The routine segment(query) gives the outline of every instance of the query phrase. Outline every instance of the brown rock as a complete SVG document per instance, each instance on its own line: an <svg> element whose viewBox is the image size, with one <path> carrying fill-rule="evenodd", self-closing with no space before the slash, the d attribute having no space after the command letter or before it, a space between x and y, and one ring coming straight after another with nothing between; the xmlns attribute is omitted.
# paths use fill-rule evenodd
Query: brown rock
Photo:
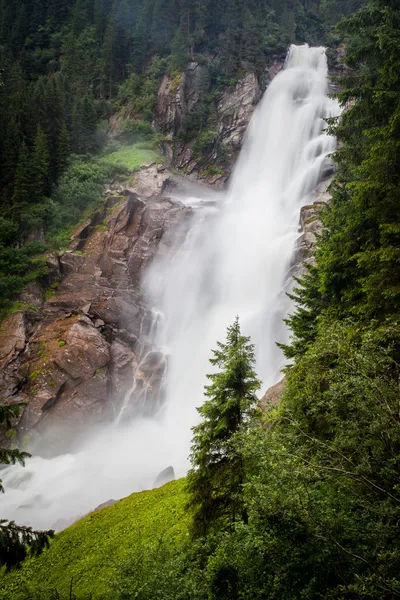
<svg viewBox="0 0 400 600"><path fill-rule="evenodd" d="M66 252L60 256L61 271L64 276L69 274L78 272L84 263L86 259L81 255L74 253L70 252Z"/></svg>
<svg viewBox="0 0 400 600"><path fill-rule="evenodd" d="M240 149L244 135L252 115L257 104L261 97L262 92L255 73L247 73L244 77L237 82L234 86L224 91L218 103L217 111L219 120L219 137L222 144L226 146L230 146L236 150Z"/></svg>
<svg viewBox="0 0 400 600"><path fill-rule="evenodd" d="M137 365L136 357L132 350L127 345L117 341L113 341L110 348L111 356L110 374L114 390L117 397L121 401L128 390L132 389L133 383L133 375Z"/></svg>
<svg viewBox="0 0 400 600"><path fill-rule="evenodd" d="M2 369L8 365L15 359L18 354L24 350L26 341L26 337L25 322L23 313L18 312L8 316L2 321L0 329L0 369Z"/></svg>
<svg viewBox="0 0 400 600"><path fill-rule="evenodd" d="M260 401L261 411L266 412L270 408L279 404L281 399L282 394L286 385L286 380L282 379L280 382L269 388L265 394Z"/></svg>
<svg viewBox="0 0 400 600"><path fill-rule="evenodd" d="M68 333L65 346L61 348L54 358L54 362L74 379L88 378L94 375L97 369L104 367L110 360L109 348L107 343L96 328L92 324L89 320L82 318L79 322L74 324Z"/></svg>
<svg viewBox="0 0 400 600"><path fill-rule="evenodd" d="M325 205L330 199L329 187L332 181L331 177L320 182L317 187L314 196L315 200L313 204L302 207L300 214L300 224L301 234L297 241L297 249L293 267L296 276L301 276L307 272L306 265L315 265L315 260L313 253L317 239L317 235L322 234L323 226L321 219L321 211Z"/></svg>
<svg viewBox="0 0 400 600"><path fill-rule="evenodd" d="M36 282L32 282L26 286L24 290L18 294L18 300L30 306L30 307L41 308L44 302L43 292L41 286Z"/></svg>
<svg viewBox="0 0 400 600"><path fill-rule="evenodd" d="M148 165L138 173L135 179L135 183L132 190L140 196L140 197L145 199L160 195L164 189L170 177L170 173L163 167L154 163Z"/></svg>

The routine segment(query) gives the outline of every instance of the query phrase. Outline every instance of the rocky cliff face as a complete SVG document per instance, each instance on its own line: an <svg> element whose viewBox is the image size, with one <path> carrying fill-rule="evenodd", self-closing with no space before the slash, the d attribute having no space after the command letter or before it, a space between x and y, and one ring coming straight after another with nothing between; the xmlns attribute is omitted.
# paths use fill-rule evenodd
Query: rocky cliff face
<svg viewBox="0 0 400 600"><path fill-rule="evenodd" d="M202 100L202 83L206 68L192 61L182 76L173 77L169 75L164 76L159 89L156 109L154 113L153 125L156 131L164 133L168 139L163 143L163 150L170 164L176 167L185 169L186 173L192 176L198 176L199 157L195 154L194 143L186 143L175 140L175 136L185 121ZM211 183L224 182L229 174L242 144L244 136L252 115L262 95L263 90L257 77L254 72L248 72L234 85L225 89L218 99L216 116L217 130L211 146L207 155L207 164L214 164L222 153L224 157L224 169L221 175L207 178ZM264 88L284 65L281 61L275 61L266 72Z"/></svg>
<svg viewBox="0 0 400 600"><path fill-rule="evenodd" d="M51 447L68 447L70 437L76 437L81 429L115 417L136 377L136 401L140 400L140 388L146 389L148 406L151 411L152 395L158 394L164 364L152 349L150 335L154 318L151 308L144 301L141 286L142 272L156 255L168 253L180 230L184 233L190 222L191 209L169 199L163 191L170 178L164 168L153 165L141 170L133 187L114 186L108 187L103 209L95 214L75 232L70 249L62 254L49 257L49 279L61 281L53 297L45 299L39 285L33 285L25 292L24 299L29 302L31 308L12 314L2 322L0 333L0 398L2 403L26 402L17 426L19 441L40 442L41 436L52 432ZM138 406L132 405L129 409L133 414ZM60 429L66 444L60 443Z"/></svg>
<svg viewBox="0 0 400 600"><path fill-rule="evenodd" d="M266 70L262 85L254 72L248 72L232 86L225 88L218 99L215 118L216 126L215 136L206 153L206 157L200 157L195 150L195 142L185 143L175 138L186 120L204 99L203 94L204 80L207 68L195 62L191 62L184 74L176 76L164 75L159 88L156 106L153 117L153 126L156 131L165 134L166 139L162 144L162 149L171 166L183 169L192 178L202 178L213 184L223 184L229 176L243 143L244 136L253 113L268 84L283 67L284 59L274 60ZM339 85L333 78L346 76L350 70L342 63L345 53L343 45L328 51L329 74L330 74L329 90L331 94L339 91ZM205 175L200 168L216 164L220 166L221 173L217 175Z"/></svg>
<svg viewBox="0 0 400 600"><path fill-rule="evenodd" d="M328 177L319 184L316 190L314 198L314 203L303 207L300 212L300 220L299 225L301 233L297 243L297 250L295 258L296 266L296 275L301 276L307 271L306 264L315 264L315 259L313 253L317 237L322 231L323 227L321 220L321 211L326 204L330 199L329 187L332 181L332 177Z"/></svg>

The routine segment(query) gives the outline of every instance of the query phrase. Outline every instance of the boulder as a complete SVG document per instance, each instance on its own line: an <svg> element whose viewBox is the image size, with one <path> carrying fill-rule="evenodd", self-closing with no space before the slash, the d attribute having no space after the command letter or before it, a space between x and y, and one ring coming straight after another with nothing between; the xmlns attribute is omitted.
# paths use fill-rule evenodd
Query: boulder
<svg viewBox="0 0 400 600"><path fill-rule="evenodd" d="M156 479L153 484L153 488L157 488L162 486L170 482L175 480L175 472L173 467L171 466L170 466L165 469L159 473Z"/></svg>
<svg viewBox="0 0 400 600"><path fill-rule="evenodd" d="M119 341L115 340L112 343L110 347L111 356L110 375L113 387L114 395L118 400L118 404L120 404L128 390L133 389L134 373L137 367L137 359L134 353L129 346Z"/></svg>
<svg viewBox="0 0 400 600"><path fill-rule="evenodd" d="M150 198L161 194L170 178L169 172L161 165L154 163L152 165L142 168L136 176L133 191L142 198Z"/></svg>
<svg viewBox="0 0 400 600"><path fill-rule="evenodd" d="M110 361L110 353L108 345L98 330L93 325L89 319L82 317L79 321L72 326L66 337L66 343L54 357L54 361L56 365L74 379L87 379L93 376L97 370L105 366Z"/></svg>
<svg viewBox="0 0 400 600"><path fill-rule="evenodd" d="M262 412L267 412L270 408L279 404L286 384L286 380L282 379L281 381L268 389L260 401L260 405Z"/></svg>
<svg viewBox="0 0 400 600"><path fill-rule="evenodd" d="M19 301L31 307L36 309L41 308L44 302L44 298L43 291L40 285L36 282L32 282L25 287L23 291L18 294L18 301Z"/></svg>
<svg viewBox="0 0 400 600"><path fill-rule="evenodd" d="M59 258L62 275L64 276L69 274L78 272L80 268L81 268L85 261L84 256L77 254L73 252L65 252Z"/></svg>

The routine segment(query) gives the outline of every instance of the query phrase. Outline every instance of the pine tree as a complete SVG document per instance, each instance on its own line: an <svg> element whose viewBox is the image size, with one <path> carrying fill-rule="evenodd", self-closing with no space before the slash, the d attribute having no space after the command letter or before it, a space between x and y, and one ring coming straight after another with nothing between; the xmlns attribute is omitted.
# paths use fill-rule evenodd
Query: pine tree
<svg viewBox="0 0 400 600"><path fill-rule="evenodd" d="M96 31L96 36L98 44L101 45L103 41L104 34L106 25L106 15L104 3L104 0L94 0L94 5L93 9L94 15L94 24Z"/></svg>
<svg viewBox="0 0 400 600"><path fill-rule="evenodd" d="M223 21L224 31L221 51L224 74L227 76L235 75L239 66L240 43L243 20L242 16L243 8L239 0L228 0L225 13L223 16Z"/></svg>
<svg viewBox="0 0 400 600"><path fill-rule="evenodd" d="M187 65L188 57L188 52L187 43L183 32L181 27L178 27L175 32L171 44L171 61L173 68L181 72L185 70Z"/></svg>
<svg viewBox="0 0 400 600"><path fill-rule="evenodd" d="M92 152L98 149L98 145L96 135L97 116L96 109L94 104L93 97L87 94L84 98L81 105L82 130L81 141L81 150L84 152Z"/></svg>
<svg viewBox="0 0 400 600"><path fill-rule="evenodd" d="M162 55L167 54L170 47L171 39L174 32L174 27L178 21L179 17L175 11L176 7L175 3L168 0L154 0L154 5L152 17L151 36L152 41L156 48L156 52Z"/></svg>
<svg viewBox="0 0 400 600"><path fill-rule="evenodd" d="M12 201L14 207L19 210L23 209L28 204L31 202L33 196L32 181L31 156L28 148L25 142L23 141L19 154L15 178L14 191Z"/></svg>
<svg viewBox="0 0 400 600"><path fill-rule="evenodd" d="M51 164L48 144L48 140L41 126L38 124L32 157L32 185L34 197L39 201L50 192L50 164Z"/></svg>
<svg viewBox="0 0 400 600"><path fill-rule="evenodd" d="M138 74L141 74L145 68L146 62L149 56L149 40L146 28L145 20L143 15L141 15L138 20L132 38L132 63L133 71Z"/></svg>
<svg viewBox="0 0 400 600"><path fill-rule="evenodd" d="M244 12L243 31L242 36L242 46L241 59L246 61L255 67L256 71L261 73L264 65L264 59L262 51L262 44L261 40L262 32L260 26L260 24L249 9L245 9Z"/></svg>
<svg viewBox="0 0 400 600"><path fill-rule="evenodd" d="M2 166L2 169L4 176L3 180L5 185L12 183L16 172L21 141L21 131L15 119L10 119L6 125L5 132L5 136L3 142L4 147L3 151L4 155L4 162Z"/></svg>
<svg viewBox="0 0 400 600"><path fill-rule="evenodd" d="M193 514L193 536L205 535L214 529L222 530L231 528L237 519L247 519L243 506L241 495L241 488L244 481L244 466L238 438L253 422L258 413L256 393L261 386L254 369L255 358L254 347L249 338L241 335L238 317L235 321L227 330L227 338L225 343L217 343L218 349L214 351L209 363L222 370L207 376L211 383L205 387L205 395L208 399L198 410L203 421L192 429L194 433L191 451L191 461L193 467L188 476L188 487L191 497L189 506Z"/></svg>
<svg viewBox="0 0 400 600"><path fill-rule="evenodd" d="M15 522L9 522L8 520L0 519L0 566L5 565L7 570L17 566L25 559L28 554L28 546L31 555L37 555L41 553L43 549L49 546L49 538L54 536L54 531L35 531L29 527L16 525ZM12 465L19 463L24 467L26 458L30 458L30 454L22 452L17 449L0 448L0 465ZM7 406L0 406L0 425L5 426L6 429L11 429L12 421L18 417L22 404L15 404ZM0 479L0 492L4 494L4 489Z"/></svg>
<svg viewBox="0 0 400 600"><path fill-rule="evenodd" d="M6 90L8 102L7 111L7 119L14 119L20 131L24 131L27 122L28 106L28 93L25 74L20 64L15 62L7 74L6 81Z"/></svg>
<svg viewBox="0 0 400 600"><path fill-rule="evenodd" d="M67 166L70 152L70 148L69 137L67 127L65 121L58 136L57 151L57 172L60 176L65 170Z"/></svg>

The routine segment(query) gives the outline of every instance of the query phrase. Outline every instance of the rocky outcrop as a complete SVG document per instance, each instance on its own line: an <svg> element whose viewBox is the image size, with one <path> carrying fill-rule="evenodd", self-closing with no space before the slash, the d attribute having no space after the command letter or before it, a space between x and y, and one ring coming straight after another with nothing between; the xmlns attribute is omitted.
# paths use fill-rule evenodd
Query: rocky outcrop
<svg viewBox="0 0 400 600"><path fill-rule="evenodd" d="M166 138L162 145L163 151L171 165L184 169L189 176L199 179L199 159L193 143L184 143L174 139L184 123L198 106L199 102L206 101L204 97L204 84L208 68L192 61L184 74L176 76L164 75L158 93L157 103L153 120L154 129L165 134ZM211 144L207 151L207 160L201 162L214 165L218 158L223 155L223 168L220 175L209 175L207 179L210 183L223 183L229 174L242 144L244 136L254 110L262 95L263 88L254 72L248 72L233 85L224 90L217 102L216 119L217 126ZM283 66L282 61L276 61L266 70L264 85L265 87Z"/></svg>
<svg viewBox="0 0 400 600"><path fill-rule="evenodd" d="M297 251L295 257L295 272L296 276L301 276L307 272L306 264L315 265L314 249L318 235L322 232L323 226L321 219L321 212L330 199L329 187L332 181L332 176L321 182L317 187L314 197L314 203L301 208L300 215L300 228L301 234L297 241Z"/></svg>
<svg viewBox="0 0 400 600"><path fill-rule="evenodd" d="M217 145L225 150L230 160L234 159L240 150L245 133L255 108L261 98L262 92L258 79L254 73L247 73L244 77L237 82L235 86L227 89L222 93L217 106L218 124L218 132Z"/></svg>
<svg viewBox="0 0 400 600"><path fill-rule="evenodd" d="M165 469L159 473L152 487L155 488L160 487L170 482L175 480L175 472L173 467L171 466L170 466Z"/></svg>
<svg viewBox="0 0 400 600"><path fill-rule="evenodd" d="M260 407L262 412L265 413L270 409L279 404L287 381L283 378L280 382L270 387L263 396L260 401Z"/></svg>
<svg viewBox="0 0 400 600"><path fill-rule="evenodd" d="M203 91L205 77L207 69L195 62L191 62L184 73L173 76L168 74L163 77L158 92L157 102L153 118L153 125L156 130L164 133L172 140L173 136L177 134L186 118L195 108Z"/></svg>
<svg viewBox="0 0 400 600"><path fill-rule="evenodd" d="M329 93L333 94L340 91L341 87L337 79L349 76L351 69L346 65L344 63L346 52L345 44L341 44L337 46L328 49L327 54L329 74Z"/></svg>
<svg viewBox="0 0 400 600"><path fill-rule="evenodd" d="M70 248L60 255L52 258L60 272L60 282L53 296L44 301L42 290L28 288L24 293L35 299L31 308L11 315L4 320L0 332L0 400L2 404L24 402L26 406L16 424L20 441L28 439L39 444L45 434L48 445L60 449L68 448L69 440L79 434L80 429L113 418L136 379L149 396L150 405L153 390L159 402L163 360L146 340L152 328L153 312L144 301L141 288L142 273L156 255L169 253L177 227L184 224L182 236L190 221L191 209L168 198L163 192L171 176L161 165L152 164L144 167L137 175L134 184L108 186L104 206L77 229L72 237ZM52 437L49 444L49 431Z"/></svg>

